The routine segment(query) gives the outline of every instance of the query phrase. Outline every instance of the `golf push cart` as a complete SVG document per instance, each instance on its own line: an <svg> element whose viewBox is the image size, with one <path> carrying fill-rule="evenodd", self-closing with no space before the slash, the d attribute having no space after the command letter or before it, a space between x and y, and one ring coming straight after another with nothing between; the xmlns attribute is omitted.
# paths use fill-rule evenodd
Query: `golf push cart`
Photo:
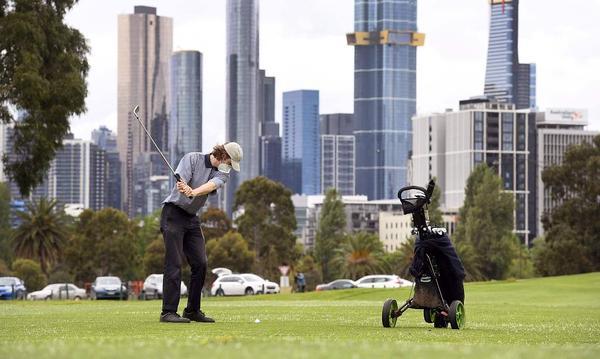
<svg viewBox="0 0 600 359"><path fill-rule="evenodd" d="M414 295L399 308L396 299L387 299L383 305L382 314L382 323L385 328L395 327L397 319L408 309L422 309L425 322L434 324L435 328L446 328L449 322L453 329L461 329L465 324L464 293L463 282L465 274L463 265L449 239L444 228L433 228L427 224L426 207L430 202L435 184L432 179L426 189L416 186L407 186L399 190L398 197L401 202L404 214L412 214L413 228L412 232L416 237L413 261L410 268L410 272L415 278Z"/></svg>

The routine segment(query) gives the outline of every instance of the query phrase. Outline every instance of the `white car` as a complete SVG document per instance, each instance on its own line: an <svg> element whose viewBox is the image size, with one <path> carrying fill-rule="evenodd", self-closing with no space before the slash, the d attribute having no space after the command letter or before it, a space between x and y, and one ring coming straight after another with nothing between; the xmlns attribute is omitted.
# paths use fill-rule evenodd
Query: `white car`
<svg viewBox="0 0 600 359"><path fill-rule="evenodd" d="M257 275L251 274L232 274L230 275L223 275L217 278L213 283L211 289L211 295L215 296L232 295L251 295L263 293L263 289L267 291L269 284ZM278 291L278 286L270 290Z"/></svg>
<svg viewBox="0 0 600 359"><path fill-rule="evenodd" d="M162 298L163 290L163 274L150 274L145 280L143 285L142 294L142 298L147 299L157 299ZM180 295L182 296L187 295L188 291L187 287L182 280Z"/></svg>
<svg viewBox="0 0 600 359"><path fill-rule="evenodd" d="M356 281L356 285L360 288L393 288L408 287L413 285L413 282L403 279L396 275L368 275L363 277Z"/></svg>
<svg viewBox="0 0 600 359"><path fill-rule="evenodd" d="M244 274L240 274L244 277L249 280L256 280L261 281L264 283L264 287L260 288L260 290L256 293L265 294L275 294L280 293L280 288L278 284L276 283L263 278L255 274L251 273L248 273Z"/></svg>
<svg viewBox="0 0 600 359"><path fill-rule="evenodd" d="M73 299L78 300L83 299L88 297L85 290L74 285L70 283L60 283L58 284L52 284L48 285L41 290L30 293L26 296L28 300L38 300L61 299Z"/></svg>

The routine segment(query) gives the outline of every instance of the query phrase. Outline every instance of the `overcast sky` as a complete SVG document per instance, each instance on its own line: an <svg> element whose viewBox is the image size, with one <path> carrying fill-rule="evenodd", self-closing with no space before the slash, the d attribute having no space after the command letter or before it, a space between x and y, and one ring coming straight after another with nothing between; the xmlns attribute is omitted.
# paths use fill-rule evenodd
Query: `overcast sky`
<svg viewBox="0 0 600 359"><path fill-rule="evenodd" d="M172 17L174 21L174 50L189 49L202 51L204 60L203 105L203 146L205 151L225 136L225 0L178 0L146 1L114 0L81 0L67 16L67 22L81 31L87 39L91 48L88 84L87 113L71 122L75 137L89 139L91 130L103 124L117 131L117 14L133 13L134 5L157 6L158 15ZM345 34L353 31L354 0L260 0L260 67L267 70L267 75L276 77L276 121L281 121L281 92L300 89L316 89L320 91L320 113L353 112L353 48L346 45ZM600 0L520 0L520 63L537 63L537 102L540 109L551 107L588 108L589 129L600 130ZM418 49L417 80L417 113L422 114L458 107L458 100L483 93L489 17L488 0L418 0L418 29L426 34L425 46Z"/></svg>

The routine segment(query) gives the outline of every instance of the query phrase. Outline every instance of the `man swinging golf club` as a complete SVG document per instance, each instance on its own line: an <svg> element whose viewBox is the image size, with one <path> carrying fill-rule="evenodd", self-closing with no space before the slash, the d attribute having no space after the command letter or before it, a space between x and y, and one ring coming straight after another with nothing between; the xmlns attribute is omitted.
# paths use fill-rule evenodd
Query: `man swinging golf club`
<svg viewBox="0 0 600 359"><path fill-rule="evenodd" d="M215 322L212 318L208 317L200 310L201 294L205 279L207 267L207 258L205 250L205 243L197 213L204 205L209 194L213 194L227 182L231 168L239 172L243 154L241 146L234 142L230 142L215 146L210 154L204 154L197 152L188 153L181 159L175 173L176 178L180 178L168 197L164 200L160 222L160 229L163 236L165 247L165 261L163 285L163 303L160 321L172 323L188 323L192 321L208 323ZM184 255L191 268L191 275L188 302L181 318L177 313L180 296L181 280L181 268Z"/></svg>

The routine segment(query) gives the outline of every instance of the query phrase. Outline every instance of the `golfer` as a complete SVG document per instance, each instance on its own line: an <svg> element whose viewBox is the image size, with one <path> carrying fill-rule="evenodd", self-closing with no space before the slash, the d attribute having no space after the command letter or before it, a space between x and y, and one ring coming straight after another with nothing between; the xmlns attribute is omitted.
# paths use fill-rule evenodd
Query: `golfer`
<svg viewBox="0 0 600 359"><path fill-rule="evenodd" d="M200 310L201 294L205 279L207 267L207 258L205 250L205 243L197 213L204 205L209 194L213 194L227 182L231 168L239 172L243 154L241 146L234 142L230 142L215 146L210 154L204 154L197 152L187 153L180 161L176 171L183 181L178 182L169 195L164 201L160 221L160 229L163 236L165 247L165 261L163 285L163 303L160 321L172 323L188 323L192 321L208 323L214 323L213 319L207 316ZM184 256L191 267L191 275L188 302L181 318L177 313L180 298L181 278L181 269Z"/></svg>

